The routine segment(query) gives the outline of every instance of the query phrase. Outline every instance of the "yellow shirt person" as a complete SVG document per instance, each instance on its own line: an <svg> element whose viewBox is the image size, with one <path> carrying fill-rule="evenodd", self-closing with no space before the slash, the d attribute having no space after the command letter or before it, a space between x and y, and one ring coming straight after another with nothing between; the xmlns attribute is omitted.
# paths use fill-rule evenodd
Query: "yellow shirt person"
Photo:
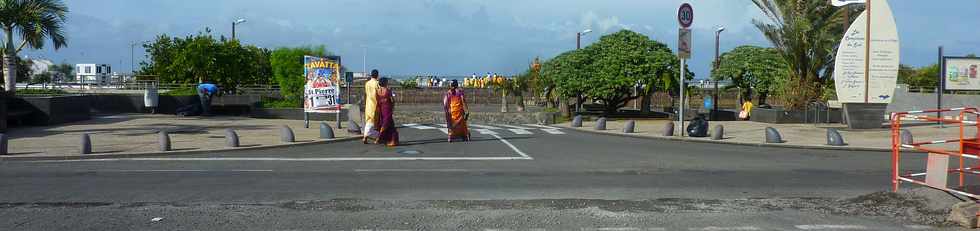
<svg viewBox="0 0 980 231"><path fill-rule="evenodd" d="M365 137L365 139L369 136L375 135L371 132L375 131L375 126L377 123L377 92L379 88L378 75L377 70L373 70L371 74L372 78L365 83L365 107L364 112L365 114L364 129L363 133Z"/></svg>

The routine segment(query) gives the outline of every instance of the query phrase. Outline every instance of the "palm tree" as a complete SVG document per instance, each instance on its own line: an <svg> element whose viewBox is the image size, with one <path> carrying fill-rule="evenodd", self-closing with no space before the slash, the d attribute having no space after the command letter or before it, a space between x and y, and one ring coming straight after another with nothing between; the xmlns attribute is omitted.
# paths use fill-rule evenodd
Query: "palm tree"
<svg viewBox="0 0 980 231"><path fill-rule="evenodd" d="M3 45L3 57L4 89L13 95L15 91L16 81L16 67L14 63L18 53L25 47L36 49L42 49L46 39L51 39L55 49L59 49L67 45L63 29L66 19L68 8L61 0L0 0L0 26L4 32ZM14 37L15 32L22 41L15 46Z"/></svg>
<svg viewBox="0 0 980 231"><path fill-rule="evenodd" d="M845 29L842 25L844 8L836 8L827 1L815 0L752 0L768 19L768 22L753 20L755 25L773 45L787 62L790 74L783 93L787 100L785 107L792 109L798 109L804 106L807 101L821 97L825 81L821 79L827 78L833 71L833 64L837 47Z"/></svg>

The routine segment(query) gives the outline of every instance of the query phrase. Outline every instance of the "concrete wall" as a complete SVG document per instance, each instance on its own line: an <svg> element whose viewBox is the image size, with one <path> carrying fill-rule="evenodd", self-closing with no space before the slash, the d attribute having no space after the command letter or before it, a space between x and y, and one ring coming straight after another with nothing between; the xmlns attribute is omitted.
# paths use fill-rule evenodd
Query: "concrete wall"
<svg viewBox="0 0 980 231"><path fill-rule="evenodd" d="M898 89L895 92L895 97L892 103L888 105L887 110L888 113L895 112L937 109L937 95L934 93L910 93L906 87L900 85ZM969 107L980 107L980 95L958 95L944 94L943 97L942 108ZM951 113L950 115L957 115L960 113Z"/></svg>

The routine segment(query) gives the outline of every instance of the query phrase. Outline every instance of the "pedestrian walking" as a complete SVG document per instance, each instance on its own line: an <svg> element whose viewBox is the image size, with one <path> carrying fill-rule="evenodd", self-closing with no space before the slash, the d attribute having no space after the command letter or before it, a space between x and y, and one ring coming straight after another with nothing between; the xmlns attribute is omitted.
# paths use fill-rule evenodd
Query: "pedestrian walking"
<svg viewBox="0 0 980 231"><path fill-rule="evenodd" d="M211 102L213 97L219 93L219 89L218 86L208 81L204 81L197 86L197 91L201 107L201 116L211 116L211 112L210 108Z"/></svg>
<svg viewBox="0 0 980 231"><path fill-rule="evenodd" d="M468 116L468 110L463 91L456 80L453 80L450 84L450 88L446 94L443 101L448 131L448 141L451 142L458 138L464 141L470 141L470 135L467 124Z"/></svg>
<svg viewBox="0 0 980 231"><path fill-rule="evenodd" d="M388 84L389 80L388 78L382 78L379 82L379 87L377 95L378 107L380 114L378 127L379 131L379 135L376 144L384 144L389 147L393 147L399 145L399 134L398 134L394 119L394 105L393 98L394 94Z"/></svg>
<svg viewBox="0 0 980 231"><path fill-rule="evenodd" d="M362 142L366 144L372 139L376 139L378 136L378 131L376 126L378 121L377 119L378 115L377 105L378 105L377 99L379 84L378 77L379 79L379 71L375 69L371 73L371 79L366 82L365 87L365 111L364 109L365 116L363 136Z"/></svg>

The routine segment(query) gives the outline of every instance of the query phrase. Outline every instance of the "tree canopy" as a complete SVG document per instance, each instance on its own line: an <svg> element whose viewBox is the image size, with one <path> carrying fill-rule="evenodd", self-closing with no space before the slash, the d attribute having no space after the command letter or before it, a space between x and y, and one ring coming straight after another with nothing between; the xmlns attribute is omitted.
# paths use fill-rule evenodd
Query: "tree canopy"
<svg viewBox="0 0 980 231"><path fill-rule="evenodd" d="M299 102L303 96L305 83L303 59L306 55L323 57L329 55L324 46L311 47L303 47L289 48L285 47L275 49L271 54L270 62L272 70L271 71L275 81L280 87L281 94L288 100Z"/></svg>
<svg viewBox="0 0 980 231"><path fill-rule="evenodd" d="M713 80L730 80L733 87L738 87L744 89L753 89L758 92L763 104L769 93L777 91L782 83L788 78L789 72L788 65L776 49L753 46L741 46L721 55L718 67L712 73Z"/></svg>
<svg viewBox="0 0 980 231"><path fill-rule="evenodd" d="M623 30L618 32L601 37L599 41L582 49L563 53L548 61L543 65L542 74L538 84L552 85L557 93L565 97L582 96L604 103L606 113L613 113L627 102L641 96L632 94L637 86L646 86L643 91L648 92L655 89L676 90L679 76L679 60L665 44L650 39L646 36L629 30ZM688 70L688 78L693 79L693 74Z"/></svg>
<svg viewBox="0 0 980 231"><path fill-rule="evenodd" d="M210 81L219 85L226 90L235 91L237 86L270 83L271 69L269 57L271 52L268 50L249 45L244 47L236 40L230 40L223 37L216 39L208 31L183 38L160 35L152 42L144 45L149 61L141 64L140 74L147 75L157 75L159 81L165 83L198 83L204 81Z"/></svg>

